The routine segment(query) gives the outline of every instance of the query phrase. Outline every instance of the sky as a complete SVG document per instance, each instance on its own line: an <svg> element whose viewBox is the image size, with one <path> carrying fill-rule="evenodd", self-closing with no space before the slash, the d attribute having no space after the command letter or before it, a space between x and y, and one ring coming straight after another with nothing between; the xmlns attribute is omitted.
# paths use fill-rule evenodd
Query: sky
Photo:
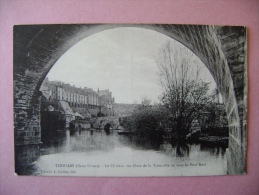
<svg viewBox="0 0 259 195"><path fill-rule="evenodd" d="M101 31L84 39L76 44L63 54L50 71L47 76L51 81L58 80L79 87L86 87L91 88L96 91L99 90L109 89L115 98L115 103L139 103L145 98L151 99L152 103L158 102L163 90L161 86L159 75L159 69L156 63L156 59L159 51L164 44L169 41L175 47L183 47L183 49L187 49L186 47L169 37L155 31L144 29L128 27L124 27ZM215 82L206 67L203 74L205 81L210 82L214 88ZM193 55L197 63L204 65L197 56Z"/></svg>

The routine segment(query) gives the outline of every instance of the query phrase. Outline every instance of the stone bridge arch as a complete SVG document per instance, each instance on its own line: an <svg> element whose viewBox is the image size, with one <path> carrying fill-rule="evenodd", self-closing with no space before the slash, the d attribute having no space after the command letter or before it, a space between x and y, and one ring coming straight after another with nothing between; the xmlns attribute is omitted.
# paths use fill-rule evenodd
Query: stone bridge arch
<svg viewBox="0 0 259 195"><path fill-rule="evenodd" d="M243 173L245 169L246 127L246 78L243 77L246 75L246 29L243 27L184 25L179 25L157 24L153 25L145 24L94 24L90 25L78 24L73 25L41 25L25 26L27 25L14 26L14 127L15 141L16 145L36 144L40 143L40 101L41 93L39 89L44 79L55 62L71 47L81 40L89 36L104 30L122 27L135 27L153 30L168 36L178 41L190 49L200 58L210 71L215 80L224 100L229 123L229 144L228 161L230 173Z"/></svg>
<svg viewBox="0 0 259 195"><path fill-rule="evenodd" d="M114 128L118 126L119 124L119 117L111 116L107 116L109 117L98 117L95 122L94 126L98 128L100 127L104 127L106 124L110 124L112 128Z"/></svg>

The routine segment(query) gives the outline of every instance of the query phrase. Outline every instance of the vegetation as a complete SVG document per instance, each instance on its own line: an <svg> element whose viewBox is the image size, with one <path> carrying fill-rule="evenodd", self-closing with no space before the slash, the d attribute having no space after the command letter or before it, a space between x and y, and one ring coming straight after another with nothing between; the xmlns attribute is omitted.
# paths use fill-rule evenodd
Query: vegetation
<svg viewBox="0 0 259 195"><path fill-rule="evenodd" d="M151 105L151 101L145 97L140 106L133 112L131 116L125 117L121 122L122 126L128 131L134 131L137 136L142 138L159 141L166 137L176 138L180 141L185 140L187 135L190 131L190 129L195 122L199 121L201 127L210 123L210 127L219 127L219 124L226 119L225 113L221 106L214 101L218 94L218 90L210 91L210 83L204 81L203 75L205 67L192 60L193 53L184 51L184 56L182 49L173 49L169 41L161 49L157 59L157 63L160 69L160 75L161 81L164 91L162 95L160 104L156 105Z"/></svg>
<svg viewBox="0 0 259 195"><path fill-rule="evenodd" d="M164 108L160 106L152 106L151 107L149 99L147 102L146 100L142 102L142 103L133 113L131 116L123 118L121 122L122 126L127 130L125 131L134 131L134 132L137 136L142 138L145 139L149 139L152 141L161 142L165 133L166 132L164 132L168 114Z"/></svg>
<svg viewBox="0 0 259 195"><path fill-rule="evenodd" d="M215 94L209 94L209 83L204 82L201 77L202 67L195 64L190 60L192 53L184 53L185 55L183 57L183 52L179 49L173 50L169 41L161 50L159 55L157 59L157 63L160 69L161 82L163 86L164 90L161 101L162 105L166 108L170 114L171 120L173 121L172 130L176 130L179 138L185 138L188 132L191 127L193 121L197 118L204 107L212 102L215 97Z"/></svg>

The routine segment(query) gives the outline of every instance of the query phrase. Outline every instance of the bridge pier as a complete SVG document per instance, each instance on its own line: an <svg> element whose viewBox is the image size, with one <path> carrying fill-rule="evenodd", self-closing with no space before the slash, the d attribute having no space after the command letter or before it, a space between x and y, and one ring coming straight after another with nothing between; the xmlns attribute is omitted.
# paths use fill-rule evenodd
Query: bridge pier
<svg viewBox="0 0 259 195"><path fill-rule="evenodd" d="M27 75L23 77L19 77L15 80L14 97L14 124L15 132L14 130L15 144L20 145L41 144L41 137L40 114L40 108L41 92L37 91L32 91L31 89L35 88L35 82L37 82L37 76L35 79L35 75Z"/></svg>

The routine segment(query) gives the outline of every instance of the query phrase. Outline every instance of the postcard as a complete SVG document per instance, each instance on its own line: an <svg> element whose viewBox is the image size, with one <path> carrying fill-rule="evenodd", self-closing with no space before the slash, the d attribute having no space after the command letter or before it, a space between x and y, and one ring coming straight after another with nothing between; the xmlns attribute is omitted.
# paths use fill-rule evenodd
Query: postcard
<svg viewBox="0 0 259 195"><path fill-rule="evenodd" d="M14 25L13 32L14 130L15 154L15 171L16 175L41 176L87 176L116 177L182 176L230 175L246 173L246 137L247 87L247 27L237 26L189 25L161 24L52 24L48 25Z"/></svg>

